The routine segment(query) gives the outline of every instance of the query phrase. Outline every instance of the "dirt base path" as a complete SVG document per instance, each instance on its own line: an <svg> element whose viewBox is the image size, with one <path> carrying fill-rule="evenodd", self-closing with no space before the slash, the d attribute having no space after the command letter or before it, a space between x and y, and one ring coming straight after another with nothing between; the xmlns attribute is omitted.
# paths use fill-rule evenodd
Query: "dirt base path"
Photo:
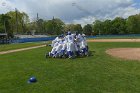
<svg viewBox="0 0 140 93"><path fill-rule="evenodd" d="M125 59L132 60L139 60L140 62L140 48L113 48L115 49L110 49L106 51L106 53L114 57ZM86 40L89 42L140 42L140 39L93 39L91 40Z"/></svg>
<svg viewBox="0 0 140 93"><path fill-rule="evenodd" d="M4 51L0 52L0 56L2 54L6 54L16 52L27 50L38 48L45 47L47 45L39 45L41 46L36 46L32 47L24 48L12 50Z"/></svg>
<svg viewBox="0 0 140 93"><path fill-rule="evenodd" d="M115 49L110 49L106 51L106 53L114 57L126 59L131 60L139 60L140 62L140 48L113 48Z"/></svg>
<svg viewBox="0 0 140 93"><path fill-rule="evenodd" d="M92 39L90 40L86 40L89 42L140 42L140 39Z"/></svg>

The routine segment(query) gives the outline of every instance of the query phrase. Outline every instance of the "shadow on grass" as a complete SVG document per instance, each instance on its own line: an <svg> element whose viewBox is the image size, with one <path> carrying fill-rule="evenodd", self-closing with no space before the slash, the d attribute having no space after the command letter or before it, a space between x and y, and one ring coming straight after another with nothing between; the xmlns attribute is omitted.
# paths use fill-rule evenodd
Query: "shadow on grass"
<svg viewBox="0 0 140 93"><path fill-rule="evenodd" d="M73 58L68 58L68 56L60 57L56 57L56 59L70 59L83 58L87 57L94 56L96 52L94 51L89 51L87 55L83 55L72 57ZM48 53L46 53L45 56L46 59L50 58L54 58L53 57L49 57Z"/></svg>

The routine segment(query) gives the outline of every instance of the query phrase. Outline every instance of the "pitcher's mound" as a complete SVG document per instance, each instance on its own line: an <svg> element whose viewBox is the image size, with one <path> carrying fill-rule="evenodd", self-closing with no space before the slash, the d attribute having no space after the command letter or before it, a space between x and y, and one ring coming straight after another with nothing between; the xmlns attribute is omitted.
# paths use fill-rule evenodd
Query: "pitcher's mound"
<svg viewBox="0 0 140 93"><path fill-rule="evenodd" d="M126 59L133 60L139 60L140 62L140 48L113 48L115 49L110 49L106 51L106 53L115 57Z"/></svg>

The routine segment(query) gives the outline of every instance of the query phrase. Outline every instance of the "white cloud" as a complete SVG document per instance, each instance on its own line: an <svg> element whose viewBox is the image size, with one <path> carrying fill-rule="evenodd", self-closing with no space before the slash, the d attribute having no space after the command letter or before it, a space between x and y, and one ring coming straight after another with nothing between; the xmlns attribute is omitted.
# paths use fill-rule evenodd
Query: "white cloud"
<svg viewBox="0 0 140 93"><path fill-rule="evenodd" d="M49 19L53 17L54 16L60 18L66 22L69 23L79 23L84 24L91 23L96 19L104 19L108 18L111 19L118 16L126 18L127 17L131 15L140 13L140 9L136 8L135 7L136 4L135 4L134 0L1 0L0 3L0 13L3 13L15 8L15 7L22 11L24 11L28 13L32 18L34 18L36 17L36 13L39 13L39 17ZM6 6L2 6L2 2L6 2Z"/></svg>
<svg viewBox="0 0 140 93"><path fill-rule="evenodd" d="M75 24L80 24L78 23L82 24L82 26L86 25L87 24L91 24L97 19L95 17L89 16L88 17L84 17L78 20L76 19L71 22Z"/></svg>
<svg viewBox="0 0 140 93"><path fill-rule="evenodd" d="M14 4L8 0L0 0L0 14L3 13L5 13L9 11L9 10L13 10Z"/></svg>

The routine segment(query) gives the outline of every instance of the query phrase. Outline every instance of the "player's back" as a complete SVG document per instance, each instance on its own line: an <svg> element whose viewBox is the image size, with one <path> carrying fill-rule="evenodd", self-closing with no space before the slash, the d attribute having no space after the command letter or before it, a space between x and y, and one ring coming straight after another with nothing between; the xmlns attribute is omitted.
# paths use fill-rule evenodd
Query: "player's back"
<svg viewBox="0 0 140 93"><path fill-rule="evenodd" d="M74 36L72 35L67 35L66 38L67 42L74 42Z"/></svg>

